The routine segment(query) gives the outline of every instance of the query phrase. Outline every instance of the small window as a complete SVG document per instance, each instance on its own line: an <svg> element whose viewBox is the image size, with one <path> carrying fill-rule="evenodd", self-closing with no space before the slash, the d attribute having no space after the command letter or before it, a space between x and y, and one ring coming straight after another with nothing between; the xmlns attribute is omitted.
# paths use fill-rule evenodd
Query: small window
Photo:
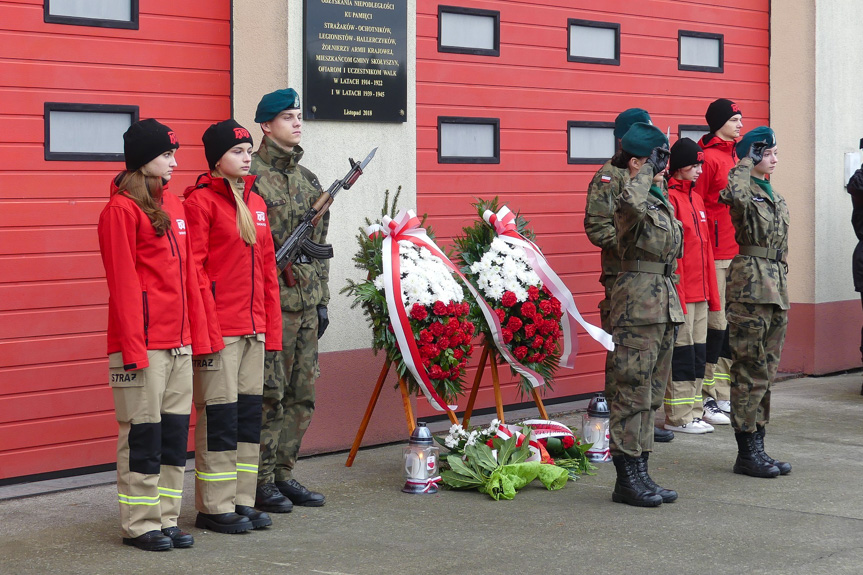
<svg viewBox="0 0 863 575"><path fill-rule="evenodd" d="M614 65L620 65L620 24L614 23L572 19L568 19L569 30L568 39L568 61L590 63Z"/></svg>
<svg viewBox="0 0 863 575"><path fill-rule="evenodd" d="M568 126L568 164L602 164L611 158L616 152L616 143L614 135L614 122L569 121Z"/></svg>
<svg viewBox="0 0 863 575"><path fill-rule="evenodd" d="M139 16L138 0L44 0L44 22L52 23L112 28L139 29L138 14Z"/></svg>
<svg viewBox="0 0 863 575"><path fill-rule="evenodd" d="M449 6L439 6L438 15L439 28L438 33L438 51L443 52L493 56L499 56L500 30L500 11L495 11Z"/></svg>
<svg viewBox="0 0 863 575"><path fill-rule="evenodd" d="M689 138L697 143L705 135L710 132L709 126L703 125L679 125L678 132L680 138Z"/></svg>
<svg viewBox="0 0 863 575"><path fill-rule="evenodd" d="M699 32L679 30L679 62L678 69L683 70L722 73L724 72L724 35Z"/></svg>
<svg viewBox="0 0 863 575"><path fill-rule="evenodd" d="M45 141L45 161L120 161L124 160L123 149L123 134L133 122L138 120L138 107L91 104L75 104L46 102L44 107Z"/></svg>
<svg viewBox="0 0 863 575"><path fill-rule="evenodd" d="M499 118L438 117L438 163L489 163L496 164L500 163Z"/></svg>

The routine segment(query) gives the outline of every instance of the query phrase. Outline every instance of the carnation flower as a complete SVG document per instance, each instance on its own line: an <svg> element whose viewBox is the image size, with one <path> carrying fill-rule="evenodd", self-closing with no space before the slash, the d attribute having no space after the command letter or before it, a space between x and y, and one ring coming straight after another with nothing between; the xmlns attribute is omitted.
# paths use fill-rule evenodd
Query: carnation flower
<svg viewBox="0 0 863 575"><path fill-rule="evenodd" d="M420 321L424 320L428 315L426 308L422 305L418 303L414 303L411 309L410 314L411 318Z"/></svg>

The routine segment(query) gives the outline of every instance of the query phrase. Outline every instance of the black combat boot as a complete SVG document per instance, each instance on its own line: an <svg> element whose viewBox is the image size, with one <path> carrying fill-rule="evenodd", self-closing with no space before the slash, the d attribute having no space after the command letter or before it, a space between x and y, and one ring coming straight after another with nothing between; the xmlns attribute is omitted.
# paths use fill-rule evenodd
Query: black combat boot
<svg viewBox="0 0 863 575"><path fill-rule="evenodd" d="M308 489L294 479L284 481L276 481L275 484L279 491L295 505L302 506L317 507L325 505L325 495Z"/></svg>
<svg viewBox="0 0 863 575"><path fill-rule="evenodd" d="M673 431L668 430L658 427L654 426L654 442L669 442L674 439L674 435Z"/></svg>
<svg viewBox="0 0 863 575"><path fill-rule="evenodd" d="M252 523L248 518L232 512L219 514L207 514L199 512L197 515L195 526L199 528L221 533L233 534L245 532L252 529Z"/></svg>
<svg viewBox="0 0 863 575"><path fill-rule="evenodd" d="M258 529L270 526L273 524L272 520L268 514L262 511L254 509L253 507L238 505L235 508L235 512L239 515L246 517L252 522L252 529Z"/></svg>
<svg viewBox="0 0 863 575"><path fill-rule="evenodd" d="M643 452L641 456L637 460L637 468L639 477L644 485L652 492L660 496L663 503L670 503L675 501L679 497L676 491L664 488L655 483L648 473L648 466L649 452Z"/></svg>
<svg viewBox="0 0 863 575"><path fill-rule="evenodd" d="M612 496L613 501L641 507L655 507L662 504L662 497L648 489L641 480L637 469L638 462L636 458L624 455L615 455L612 459L617 472L617 478Z"/></svg>
<svg viewBox="0 0 863 575"><path fill-rule="evenodd" d="M266 512L275 513L288 513L292 511L293 505L291 501L285 496L281 492L274 483L265 483L257 487L256 496L255 507Z"/></svg>
<svg viewBox="0 0 863 575"><path fill-rule="evenodd" d="M756 440L757 433L735 432L735 436L738 446L738 456L733 467L733 472L754 477L771 478L778 476L780 472L779 468L763 459L758 447Z"/></svg>
<svg viewBox="0 0 863 575"><path fill-rule="evenodd" d="M790 463L779 461L772 458L765 452L764 442L764 438L766 434L766 428L763 426L758 426L756 434L756 442L763 460L775 466L779 469L781 475L786 475L790 473L792 468Z"/></svg>

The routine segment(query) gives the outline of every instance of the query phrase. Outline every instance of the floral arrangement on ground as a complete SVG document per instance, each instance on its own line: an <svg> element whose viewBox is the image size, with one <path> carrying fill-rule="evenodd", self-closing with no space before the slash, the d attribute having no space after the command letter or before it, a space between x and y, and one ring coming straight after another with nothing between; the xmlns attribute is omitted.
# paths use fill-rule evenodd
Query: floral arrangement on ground
<svg viewBox="0 0 863 575"><path fill-rule="evenodd" d="M401 238L398 242L401 295L401 302L407 312L410 329L417 347L422 365L415 367L425 369L437 394L447 403L453 403L456 397L462 393L465 369L473 351L472 338L475 331L474 323L469 319L471 306L465 299L463 286L454 278L451 271L442 260L426 248ZM384 350L402 378L409 372L394 332L385 294L382 253L384 238L383 234L369 234L362 228L357 237L359 249L353 259L357 267L367 273L367 280L360 282L349 280L341 292L354 296L352 307L362 306L372 330L372 344L374 351ZM389 190L385 195L381 216L396 219L396 207L401 188L400 186L389 205ZM411 393L416 393L420 387L412 376L407 379ZM432 242L435 236L430 228L426 228L425 233ZM418 226L423 227L426 219L424 215ZM364 221L370 228L373 224L368 218Z"/></svg>
<svg viewBox="0 0 863 575"><path fill-rule="evenodd" d="M476 427L467 429L457 424L452 425L445 437L435 436L435 440L449 451L441 456L442 462L441 478L445 485L454 489L476 489L496 499L512 499L516 491L534 479L540 479L549 490L561 488L569 480L576 481L581 474L591 474L595 468L584 455L592 444L583 443L577 438L575 430L558 423L541 420L532 420L519 425L506 425L495 419L486 427ZM537 434L535 428L544 429L554 426L556 431ZM539 440L535 435L544 435Z"/></svg>
<svg viewBox="0 0 863 575"><path fill-rule="evenodd" d="M561 354L559 343L563 311L561 304L542 283L529 264L523 248L509 244L498 237L494 228L483 220L483 215L488 209L496 214L499 209L498 197L491 200L479 200L474 205L480 218L471 226L463 229L463 234L454 238L462 272L492 307L500 320L503 342L518 361L544 378L547 388L551 389L555 372L558 367ZM483 316L477 312L470 317L488 342L492 341L491 328ZM531 240L535 237L524 218L517 214L515 219L517 232ZM530 392L532 385L521 375L521 392ZM491 345L492 358L500 362L499 355Z"/></svg>

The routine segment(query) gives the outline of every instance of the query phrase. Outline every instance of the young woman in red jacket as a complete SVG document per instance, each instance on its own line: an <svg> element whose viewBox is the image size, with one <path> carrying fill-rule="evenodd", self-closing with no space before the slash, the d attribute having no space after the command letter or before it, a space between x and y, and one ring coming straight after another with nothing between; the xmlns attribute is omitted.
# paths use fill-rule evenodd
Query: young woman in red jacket
<svg viewBox="0 0 863 575"><path fill-rule="evenodd" d="M705 371L708 312L720 309L713 252L704 203L700 195L694 192L695 183L701 173L704 154L695 142L687 138L681 138L671 148L668 185L669 199L674 207L675 216L683 225L683 257L677 261L680 277L679 290L686 307L685 323L679 329L672 356L672 380L667 387L664 402L666 417L665 428L679 433L701 434L713 431L712 424L729 424L730 420L723 413L709 414L712 418L709 422L702 419L702 384Z"/></svg>
<svg viewBox="0 0 863 575"><path fill-rule="evenodd" d="M110 379L119 429L117 460L117 483L121 521L125 544L152 551L193 546L193 537L177 527L185 470L192 391L192 353L208 353L220 347L211 347L182 204L165 186L177 164L174 155L179 143L173 130L150 118L133 124L124 135L125 169L112 182L111 197L98 220L98 237L109 289L108 346Z"/></svg>
<svg viewBox="0 0 863 575"><path fill-rule="evenodd" d="M209 126L202 138L210 172L199 176L196 185L187 188L185 206L188 215L195 261L201 282L200 289L208 316L211 341L224 342L221 353L194 357L194 400L197 416L196 433L196 526L223 533L238 533L271 525L272 521L267 514L253 508L256 493L262 406L264 350L281 351L282 329L275 253L264 200L252 190L255 178L249 175L252 139L248 131L231 119Z"/></svg>

